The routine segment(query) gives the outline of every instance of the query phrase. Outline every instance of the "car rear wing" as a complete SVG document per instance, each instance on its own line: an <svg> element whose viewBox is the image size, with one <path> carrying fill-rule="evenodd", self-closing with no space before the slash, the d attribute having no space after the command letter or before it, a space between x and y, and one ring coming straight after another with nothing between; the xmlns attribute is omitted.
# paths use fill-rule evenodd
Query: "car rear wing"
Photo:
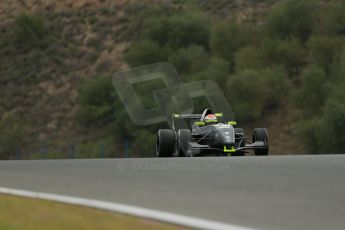
<svg viewBox="0 0 345 230"><path fill-rule="evenodd" d="M172 114L173 120L174 118L177 119L200 119L202 116L202 114ZM224 115L221 113L215 113L214 115L218 117L222 117Z"/></svg>
<svg viewBox="0 0 345 230"><path fill-rule="evenodd" d="M203 114L173 114L172 117L176 119L200 119L202 115Z"/></svg>

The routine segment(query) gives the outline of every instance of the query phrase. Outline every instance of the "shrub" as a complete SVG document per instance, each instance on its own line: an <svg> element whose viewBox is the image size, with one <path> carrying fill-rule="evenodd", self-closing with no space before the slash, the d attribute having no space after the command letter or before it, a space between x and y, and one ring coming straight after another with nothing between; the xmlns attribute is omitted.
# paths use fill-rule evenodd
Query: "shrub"
<svg viewBox="0 0 345 230"><path fill-rule="evenodd" d="M15 155L17 150L24 145L28 143L28 130L29 126L28 125L23 118L15 114L10 114L7 116L3 116L0 122L0 159L9 159Z"/></svg>
<svg viewBox="0 0 345 230"><path fill-rule="evenodd" d="M344 11L345 7L345 1L341 0L331 1L327 2L327 4L322 5L318 11L318 19L314 24L314 29L316 33L316 34L329 35L333 36L336 35L345 35L345 15Z"/></svg>
<svg viewBox="0 0 345 230"><path fill-rule="evenodd" d="M136 130L138 130L138 126L133 123L124 107L122 101L117 96L111 80L109 77L102 76L83 81L78 91L78 102L80 107L78 117L81 123L91 128L102 128L103 133L110 133L118 138L124 139L122 138L132 139ZM157 130L157 127L144 127L150 130ZM139 90L139 93L146 93ZM143 100L149 99L147 96ZM150 91L150 96L153 94Z"/></svg>
<svg viewBox="0 0 345 230"><path fill-rule="evenodd" d="M200 77L197 79L211 80L215 80L222 85L220 86L226 86L222 83L226 83L230 70L230 65L228 61L221 58L216 57L212 57L214 58L211 58L209 66L208 65L207 70L200 74Z"/></svg>
<svg viewBox="0 0 345 230"><path fill-rule="evenodd" d="M153 40L161 46L167 46L174 50L181 48L185 48L193 44L205 47L206 48L208 47L209 37L209 23L205 16L198 14L192 14L176 15L168 17L154 17L150 19L145 22L143 31L142 38L147 39L147 38Z"/></svg>
<svg viewBox="0 0 345 230"><path fill-rule="evenodd" d="M345 79L345 45L340 52L340 53L335 60L333 72L334 80L337 81L344 81Z"/></svg>
<svg viewBox="0 0 345 230"><path fill-rule="evenodd" d="M80 106L79 117L81 122L85 124L94 125L103 125L113 120L113 116L115 112L114 102L115 100L113 95L114 89L110 78L106 77L97 77L91 80L82 82L81 86L78 91L78 101Z"/></svg>
<svg viewBox="0 0 345 230"><path fill-rule="evenodd" d="M206 68L207 68L208 62L208 57L207 53L203 47L195 45L192 45L187 48L183 48L172 54L168 59L170 63L174 65L179 72L180 73L184 73L199 72Z"/></svg>
<svg viewBox="0 0 345 230"><path fill-rule="evenodd" d="M151 64L157 62L167 61L170 55L170 60L182 70L178 71L192 71L190 69L200 68L195 59L192 64L190 59L195 57L202 58L206 57L206 49L208 48L209 36L209 23L205 18L195 14L191 14L189 15L176 15L168 17L153 17L146 20L143 26L141 37L142 41L137 42L132 45L129 51L125 56L125 60L132 66L136 66L146 64ZM182 60L186 61L185 64ZM190 65L195 65L194 67Z"/></svg>
<svg viewBox="0 0 345 230"><path fill-rule="evenodd" d="M212 30L210 44L212 52L220 57L229 60L232 64L234 55L240 48L246 45L250 42L250 30L244 25L240 25L233 22L228 22L226 23L218 23L214 26Z"/></svg>
<svg viewBox="0 0 345 230"><path fill-rule="evenodd" d="M100 140L84 143L82 143L76 146L75 153L75 158L97 158L102 157L100 158L109 157L119 157L120 154L123 155L124 148L123 143L120 143L120 145L117 145L113 136L108 136L106 137L98 139Z"/></svg>
<svg viewBox="0 0 345 230"><path fill-rule="evenodd" d="M114 37L117 41L122 40L130 41L134 39L137 40L140 36L144 24L147 25L146 20L150 20L153 16L157 17L171 15L174 10L170 3L156 4L142 4L131 4L125 5L123 9L125 14L117 20L120 24L120 28L118 33L114 34Z"/></svg>
<svg viewBox="0 0 345 230"><path fill-rule="evenodd" d="M155 100L154 95L154 91L159 90L160 90L167 87L167 86L163 80L164 79L151 79L151 80L140 82L135 83L132 85L137 95L140 99L139 99L143 105L145 109L153 109L158 107L157 101Z"/></svg>
<svg viewBox="0 0 345 230"><path fill-rule="evenodd" d="M345 153L345 149L344 145L345 141L345 118L345 84L343 83L334 87L331 94L322 110L323 111L313 118L308 117L303 120L296 125L296 130L299 138L306 147L309 153L316 154L341 154Z"/></svg>
<svg viewBox="0 0 345 230"><path fill-rule="evenodd" d="M132 139L136 130L138 130L138 126L133 123L124 107L122 101L117 96L112 84L111 78L102 76L83 81L78 91L78 102L80 107L78 117L81 123L91 128L102 128L104 133L110 133L118 138L124 139L122 138ZM150 98L145 96L144 100L148 100ZM139 89L139 95L142 89ZM149 96L153 95L151 91ZM88 144L93 145L93 142ZM147 127L145 129L151 129Z"/></svg>
<svg viewBox="0 0 345 230"><path fill-rule="evenodd" d="M141 129L137 131L136 130L134 138L132 143L130 143L130 153L131 157L151 157L155 156L155 150L156 136L154 133L144 129Z"/></svg>
<svg viewBox="0 0 345 230"><path fill-rule="evenodd" d="M16 17L14 26L15 37L18 43L21 43L33 45L40 45L40 43L42 39L46 34L45 28L44 25L43 20L41 17L37 16L31 16L23 14Z"/></svg>
<svg viewBox="0 0 345 230"><path fill-rule="evenodd" d="M220 86L224 89L226 88L226 85L230 71L230 65L228 61L218 57L213 57L208 61L208 65L205 65L204 70L186 75L187 74L182 74L183 80L184 81L190 81L209 80L213 80L217 81Z"/></svg>
<svg viewBox="0 0 345 230"><path fill-rule="evenodd" d="M127 53L126 53L124 58L126 62L130 64L132 66L138 66L148 64L152 64L158 62L166 61L168 59L169 53L166 49L161 47L155 42L151 40L144 40L144 41L133 44Z"/></svg>
<svg viewBox="0 0 345 230"><path fill-rule="evenodd" d="M261 50L262 50L262 54L267 65L274 65L278 66L283 65L290 76L296 75L300 70L304 64L305 60L306 53L304 48L300 42L296 39L286 40L280 40L268 38L264 40Z"/></svg>
<svg viewBox="0 0 345 230"><path fill-rule="evenodd" d="M343 83L333 88L332 92L324 107L323 111L323 115L320 119L319 125L315 131L318 139L318 143L320 148L320 153L338 153L345 154L345 145L344 147L345 139L345 84Z"/></svg>
<svg viewBox="0 0 345 230"><path fill-rule="evenodd" d="M255 47L251 46L247 46L238 51L235 55L235 67L236 71L250 70L253 69L261 69L264 67L264 63L263 56L259 49Z"/></svg>
<svg viewBox="0 0 345 230"><path fill-rule="evenodd" d="M276 68L271 70L263 70L259 71L249 70L238 73L230 76L228 84L228 92L229 100L232 104L237 117L241 121L245 121L258 119L261 115L265 108L276 105L286 93L289 86L286 75L284 70Z"/></svg>
<svg viewBox="0 0 345 230"><path fill-rule="evenodd" d="M317 154L319 150L319 146L317 134L319 126L319 121L318 117L314 117L307 120L299 120L294 126L293 136L294 135L296 135L297 139L303 144L307 151L309 153L313 154Z"/></svg>
<svg viewBox="0 0 345 230"><path fill-rule="evenodd" d="M314 6L313 1L307 0L285 0L283 1L278 1L273 7L266 18L264 23L264 27L265 31L269 36L281 39L286 39L292 37L297 37L302 41L306 41L310 35L312 31L313 23L313 18Z"/></svg>
<svg viewBox="0 0 345 230"><path fill-rule="evenodd" d="M302 87L294 93L294 98L295 104L301 109L302 109L307 116L314 115L320 112L322 108L327 97L327 78L324 70L317 66L311 66L306 68L302 74Z"/></svg>
<svg viewBox="0 0 345 230"><path fill-rule="evenodd" d="M138 128L138 126L132 122L128 114L121 101L117 100L116 101L114 106L117 112L113 114L113 118L111 122L111 123L108 124L109 128L109 132L113 133L111 134L113 135L119 139L127 139L131 140L134 134L134 133Z"/></svg>
<svg viewBox="0 0 345 230"><path fill-rule="evenodd" d="M315 65L317 65L321 67L327 72L329 72L331 68L331 65L334 60L333 60L338 51L341 50L343 44L345 44L343 39L338 37L318 36L312 36L308 42L308 46L310 53L310 62Z"/></svg>

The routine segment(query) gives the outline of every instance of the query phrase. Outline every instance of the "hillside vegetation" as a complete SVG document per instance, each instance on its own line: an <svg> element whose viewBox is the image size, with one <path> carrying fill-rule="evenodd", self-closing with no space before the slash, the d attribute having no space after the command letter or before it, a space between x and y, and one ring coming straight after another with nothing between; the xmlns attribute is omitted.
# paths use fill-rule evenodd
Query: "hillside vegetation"
<svg viewBox="0 0 345 230"><path fill-rule="evenodd" d="M77 152L82 157L94 157L100 143L113 152L120 151L118 147L125 140L129 140L131 156L152 156L156 130L167 125L160 124L139 128L131 122L111 83L111 77L114 72L125 67L132 67L165 61L172 63L176 67L184 82L208 79L217 81L228 98L240 125L248 128L256 125L269 127L274 153L344 153L345 133L345 32L345 0L324 1L318 0L247 1L243 0L197 1L152 1L144 3L139 1L81 1L71 2L67 1L63 3L49 4L41 0L25 3L6 1L0 4L1 29L0 42L1 53L0 74L0 156L6 158L13 156L19 148L30 148L42 145L63 146L76 145ZM152 82L137 89L147 107L155 107L151 92L162 87L160 82ZM197 110L207 105L203 100L194 102Z"/></svg>

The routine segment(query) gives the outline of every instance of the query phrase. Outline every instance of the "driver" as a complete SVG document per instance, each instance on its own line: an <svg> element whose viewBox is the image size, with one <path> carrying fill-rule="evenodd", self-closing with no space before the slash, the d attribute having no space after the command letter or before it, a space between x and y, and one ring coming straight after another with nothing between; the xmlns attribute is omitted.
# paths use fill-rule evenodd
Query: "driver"
<svg viewBox="0 0 345 230"><path fill-rule="evenodd" d="M218 122L217 119L216 115L212 114L208 114L204 119L204 120L206 124L206 125L211 124L217 123Z"/></svg>

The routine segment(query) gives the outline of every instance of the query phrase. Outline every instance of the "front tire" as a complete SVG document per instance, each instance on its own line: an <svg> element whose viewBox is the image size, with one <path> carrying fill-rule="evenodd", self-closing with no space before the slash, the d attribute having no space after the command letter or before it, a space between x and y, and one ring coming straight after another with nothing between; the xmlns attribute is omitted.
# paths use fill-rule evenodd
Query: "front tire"
<svg viewBox="0 0 345 230"><path fill-rule="evenodd" d="M266 129L264 128L257 128L253 130L253 142L258 141L263 141L267 146L266 148L254 149L255 155L259 156L268 155L269 148L268 145L268 134Z"/></svg>
<svg viewBox="0 0 345 230"><path fill-rule="evenodd" d="M160 157L172 157L175 149L175 133L173 130L167 129L161 129L158 131L157 138L156 146L157 156Z"/></svg>

